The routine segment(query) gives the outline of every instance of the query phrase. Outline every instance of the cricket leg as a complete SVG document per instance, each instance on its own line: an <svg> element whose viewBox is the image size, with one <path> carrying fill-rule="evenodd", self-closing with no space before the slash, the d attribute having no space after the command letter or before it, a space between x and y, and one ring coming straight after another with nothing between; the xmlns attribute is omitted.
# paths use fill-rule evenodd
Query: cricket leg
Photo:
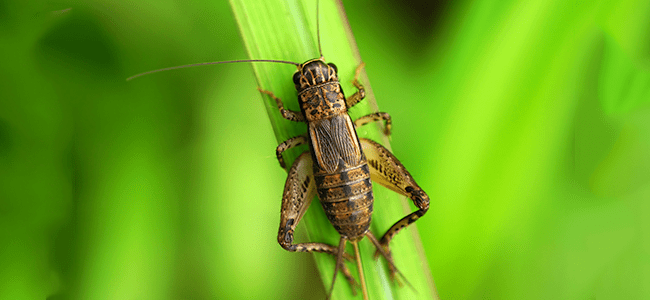
<svg viewBox="0 0 650 300"><path fill-rule="evenodd" d="M272 92L264 90L258 87L258 89L260 92L269 96L273 99L275 100L279 110L283 117L284 118L291 121L301 122L305 122L305 120L303 116L300 112L292 111L284 108L283 102L282 102L280 98L276 97Z"/></svg>
<svg viewBox="0 0 650 300"><path fill-rule="evenodd" d="M371 122L380 121L385 121L384 132L385 135L390 135L392 122L391 123L391 118L389 114L384 112L376 112L359 118L354 121L355 128L358 128L367 124Z"/></svg>
<svg viewBox="0 0 650 300"><path fill-rule="evenodd" d="M323 243L293 243L293 235L296 227L306 211L315 195L316 191L316 185L313 176L312 163L312 159L309 152L305 152L298 157L290 169L284 190L281 211L281 218L278 235L278 242L285 250L293 252L322 252L327 253L350 260L353 258L339 248ZM344 264L341 264L340 269L352 286L353 290L357 284L353 276Z"/></svg>
<svg viewBox="0 0 650 300"><path fill-rule="evenodd" d="M394 155L383 146L373 141L363 138L359 138L360 142L367 159L370 170L371 179L376 182L398 193L406 196L410 198L418 209L418 210L409 214L398 221L384 234L379 242L386 254L390 256L389 244L391 239L400 231L414 222L424 215L429 208L429 198L425 192L420 188L409 173ZM393 277L395 270L391 269Z"/></svg>
<svg viewBox="0 0 650 300"><path fill-rule="evenodd" d="M346 98L346 105L348 109L350 108L365 98L365 89L358 79L361 71L365 65L365 63L361 63L356 69L354 79L352 83L357 88L357 92L356 92L352 95Z"/></svg>
<svg viewBox="0 0 650 300"><path fill-rule="evenodd" d="M330 299L333 290L337 275L339 269L343 269L341 268L344 267L343 260L343 253L345 253L345 248L347 240L345 237L341 236L340 239L338 248L337 252L337 256L334 273L330 288L327 294L326 299ZM353 286L353 291L356 296L356 292Z"/></svg>
<svg viewBox="0 0 650 300"><path fill-rule="evenodd" d="M294 137L287 140L278 145L276 149L276 155L278 160L280 164L283 169L286 168L286 165L282 155L283 152L289 149L296 147L300 145L307 144L308 140L306 135L302 135L300 136Z"/></svg>

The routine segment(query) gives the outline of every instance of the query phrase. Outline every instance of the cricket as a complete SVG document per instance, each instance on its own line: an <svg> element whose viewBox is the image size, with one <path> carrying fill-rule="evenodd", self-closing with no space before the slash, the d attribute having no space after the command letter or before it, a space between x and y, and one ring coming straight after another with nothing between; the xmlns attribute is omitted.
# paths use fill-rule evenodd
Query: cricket
<svg viewBox="0 0 650 300"><path fill-rule="evenodd" d="M365 64L358 65L352 83L357 90L347 98L342 89L336 65L325 60L322 52L320 38L320 25L317 19L317 29L319 56L301 63L281 60L255 59L201 63L154 70L134 75L126 80L157 72L203 65L230 63L256 63L260 62L290 64L298 67L292 78L297 94L300 111L286 110L282 100L269 91L258 88L262 95L272 98L276 102L279 113L287 120L306 123L308 129L306 133L291 138L279 144L276 149L276 155L281 167L286 168L283 152L301 145L308 145L310 149L299 155L290 167L282 195L281 213L277 241L283 249L293 252L320 252L332 254L336 259L334 274L326 299L330 299L339 270L351 285L354 293L359 286L354 277L344 262L355 259L357 265L363 298L367 300L368 295L359 254L358 242L367 237L376 248L375 257L381 255L386 259L392 280L398 274L406 280L396 267L389 246L391 240L399 232L423 216L429 208L429 197L418 185L403 165L388 149L376 142L357 135L356 129L372 122L384 122L384 134L390 134L392 124L390 114L383 112L372 113L353 120L348 113L349 109L365 98L365 90L358 77ZM407 197L415 204L417 210L396 221L379 239L369 230L374 207L373 182L378 183L389 189ZM316 242L294 243L294 231L316 195L329 221L340 236L338 245ZM353 245L354 257L345 252L347 241ZM317 1L316 18L320 14Z"/></svg>

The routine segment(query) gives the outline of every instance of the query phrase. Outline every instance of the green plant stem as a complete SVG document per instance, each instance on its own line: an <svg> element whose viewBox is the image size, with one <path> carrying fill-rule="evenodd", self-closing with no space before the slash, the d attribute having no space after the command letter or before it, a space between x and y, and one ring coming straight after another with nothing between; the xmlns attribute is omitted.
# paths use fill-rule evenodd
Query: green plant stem
<svg viewBox="0 0 650 300"><path fill-rule="evenodd" d="M316 0L229 0L250 59L272 59L287 60L299 63L318 57ZM397 266L416 290L406 287L400 287L389 279L387 263L382 259L373 259L375 248L366 238L359 242L359 251L370 299L438 299L437 293L415 225L396 235L390 246ZM320 32L323 54L326 61L337 64L343 88L350 95L356 90L351 83L357 67L361 61L341 3L332 1L320 1ZM259 88L270 91L283 100L286 108L299 112L296 93L291 78L296 69L293 65L266 63L252 63ZM376 184L374 188L375 202L371 230L379 237L395 222L414 209L403 197ZM339 236L327 219L318 201L314 201L301 222L305 226L310 241L322 242L337 245ZM273 100L264 95L263 100L278 142L305 133L305 124L288 121L282 118ZM350 113L353 119L377 111L375 99L367 77L362 71L360 79L367 91L367 98L351 109ZM335 266L335 257L317 252L314 256L325 287L329 287ZM361 299L361 291L354 298L351 288L343 276L339 275L331 299ZM388 140L382 133L380 126L369 124L358 130L360 136L379 141L389 149ZM289 167L298 155L309 149L303 146L286 152L285 159ZM354 275L358 273L353 263L346 263Z"/></svg>

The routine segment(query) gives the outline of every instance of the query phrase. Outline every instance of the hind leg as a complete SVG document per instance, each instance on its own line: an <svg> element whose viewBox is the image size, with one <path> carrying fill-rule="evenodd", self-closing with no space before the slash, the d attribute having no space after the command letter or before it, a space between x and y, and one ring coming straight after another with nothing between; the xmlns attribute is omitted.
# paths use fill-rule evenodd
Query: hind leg
<svg viewBox="0 0 650 300"><path fill-rule="evenodd" d="M310 153L306 152L298 157L289 171L283 195L281 213L281 218L278 235L278 242L285 250L293 252L322 252L331 254L337 257L337 270L340 269L353 288L358 285L347 267L342 263L342 259L352 260L351 256L344 252L344 248L338 247L323 243L293 243L293 234L298 223L301 219L309 206L316 193L316 187L312 172L312 159Z"/></svg>
<svg viewBox="0 0 650 300"><path fill-rule="evenodd" d="M360 138L360 142L367 159L370 170L371 179L396 192L410 198L418 209L418 210L409 214L398 221L388 229L379 242L382 249L388 256L387 259L391 260L390 255L389 244L391 240L397 233L417 220L425 214L429 208L429 198L425 192L420 188L409 173L394 155L384 147L377 143L368 139ZM392 269L393 277L395 271L393 263ZM377 255L381 251L378 249Z"/></svg>

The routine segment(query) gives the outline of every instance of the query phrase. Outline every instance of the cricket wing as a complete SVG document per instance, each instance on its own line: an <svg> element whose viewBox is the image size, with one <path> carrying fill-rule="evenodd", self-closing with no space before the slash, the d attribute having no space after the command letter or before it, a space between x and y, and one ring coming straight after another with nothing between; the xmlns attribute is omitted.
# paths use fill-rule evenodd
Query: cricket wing
<svg viewBox="0 0 650 300"><path fill-rule="evenodd" d="M338 169L340 160L348 166L356 166L361 158L361 151L353 123L347 114L343 114L329 118L310 123L310 134L315 157L320 168L330 174L334 173Z"/></svg>

